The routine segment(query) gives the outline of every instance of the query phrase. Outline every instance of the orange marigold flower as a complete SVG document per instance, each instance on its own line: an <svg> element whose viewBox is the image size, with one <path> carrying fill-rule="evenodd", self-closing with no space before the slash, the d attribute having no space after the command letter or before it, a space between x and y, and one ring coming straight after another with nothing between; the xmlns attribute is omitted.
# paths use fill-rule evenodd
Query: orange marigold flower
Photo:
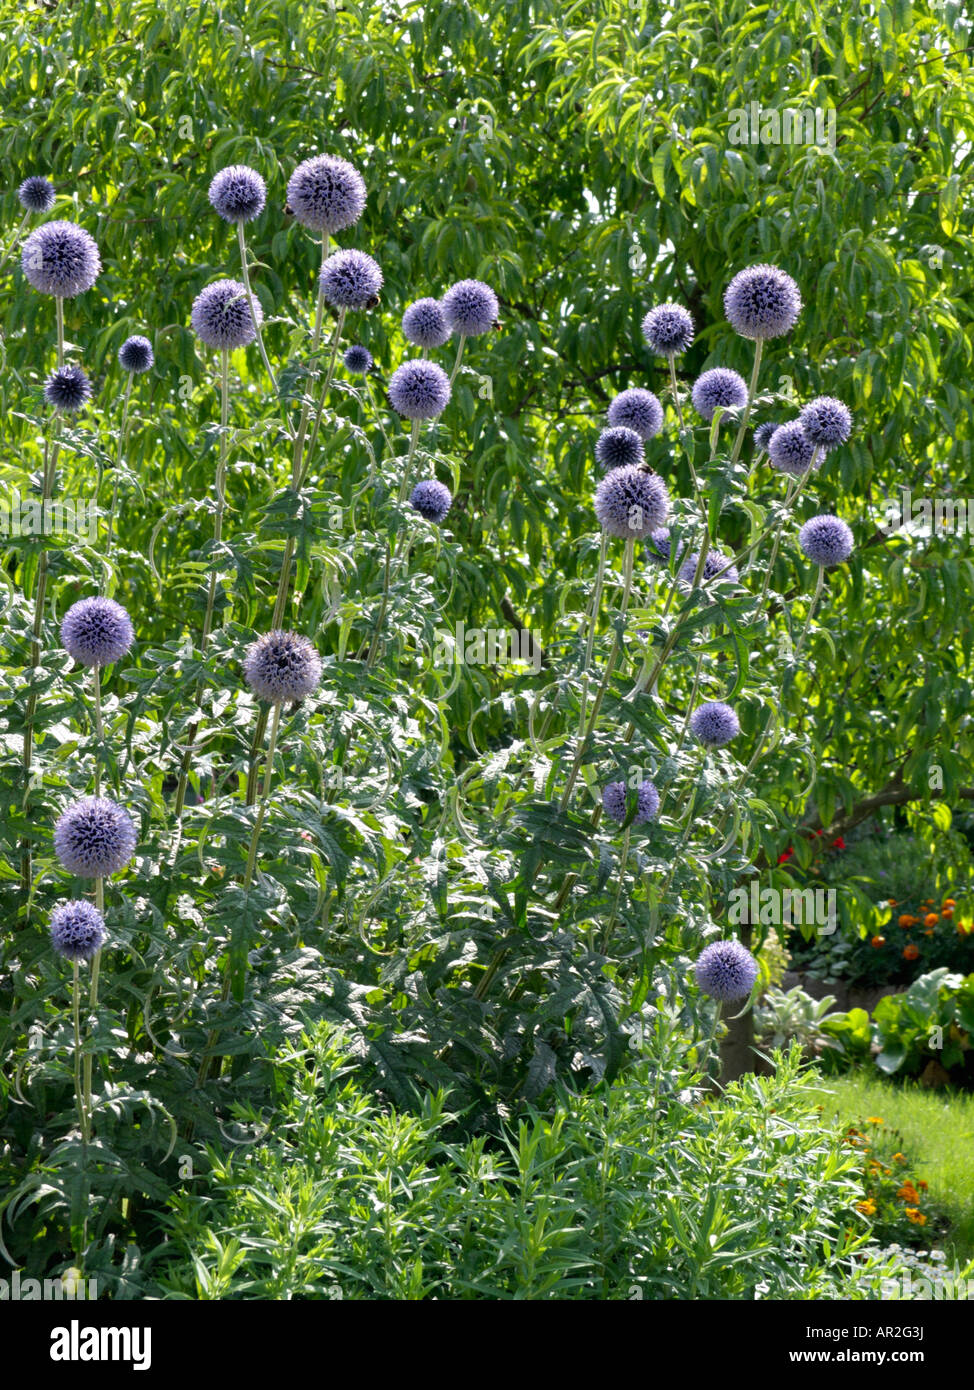
<svg viewBox="0 0 974 1390"><path fill-rule="evenodd" d="M915 918L909 914L901 914L898 919L898 925L902 928L907 928L915 923Z"/></svg>
<svg viewBox="0 0 974 1390"><path fill-rule="evenodd" d="M875 1125L882 1125L884 1122L882 1117L871 1116L867 1118L867 1123Z"/></svg>
<svg viewBox="0 0 974 1390"><path fill-rule="evenodd" d="M870 1200L865 1200L857 1203L856 1207L858 1211L867 1216L872 1216L876 1210L876 1205L874 1201Z"/></svg>
<svg viewBox="0 0 974 1390"><path fill-rule="evenodd" d="M932 927L936 925L939 920L939 914L932 912L924 916L924 925L927 927Z"/></svg>
<svg viewBox="0 0 974 1390"><path fill-rule="evenodd" d="M906 1181L900 1189L898 1189L896 1195L905 1201L915 1204L919 1201L919 1195L912 1182Z"/></svg>
<svg viewBox="0 0 974 1390"><path fill-rule="evenodd" d="M886 938L881 935L876 935L871 938L870 945L874 948L879 949L886 944Z"/></svg>
<svg viewBox="0 0 974 1390"><path fill-rule="evenodd" d="M910 942L903 950L902 954L905 959L911 961L916 960L919 956L920 953L918 947L914 944Z"/></svg>
<svg viewBox="0 0 974 1390"><path fill-rule="evenodd" d="M920 1179L922 1180L918 1180L917 1185L921 1191L926 1191L928 1188L928 1181Z"/></svg>
<svg viewBox="0 0 974 1390"><path fill-rule="evenodd" d="M908 1162L904 1154L898 1151L891 1156L891 1161L902 1163Z"/></svg>
<svg viewBox="0 0 974 1390"><path fill-rule="evenodd" d="M954 913L954 908L945 906L942 910L942 915L944 918L951 919Z"/></svg>
<svg viewBox="0 0 974 1390"><path fill-rule="evenodd" d="M943 904L943 908L952 908L956 906L955 900L951 898L945 898Z"/></svg>
<svg viewBox="0 0 974 1390"><path fill-rule="evenodd" d="M906 1207L906 1214L909 1220L914 1224L921 1225L925 1225L927 1220L926 1215L922 1213L915 1207Z"/></svg>
<svg viewBox="0 0 974 1390"><path fill-rule="evenodd" d="M924 900L924 905L930 906L933 905L934 900L932 899L926 899L928 900Z"/></svg>

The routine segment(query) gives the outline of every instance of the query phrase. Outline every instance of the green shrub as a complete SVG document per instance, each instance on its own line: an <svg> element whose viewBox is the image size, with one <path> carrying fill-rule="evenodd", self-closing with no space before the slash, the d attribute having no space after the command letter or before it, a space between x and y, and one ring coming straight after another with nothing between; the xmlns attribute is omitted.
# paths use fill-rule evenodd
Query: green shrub
<svg viewBox="0 0 974 1390"><path fill-rule="evenodd" d="M881 998L873 1011L871 1029L867 1015L860 1009L829 1016L822 1023L822 1029L834 1039L844 1061L861 1060L872 1050L878 1068L887 1075L918 1075L934 1060L957 1082L969 1078L968 1054L971 1050L970 1036L974 1029L974 973L965 977L941 967L917 979L906 992Z"/></svg>
<svg viewBox="0 0 974 1390"><path fill-rule="evenodd" d="M498 1134L455 1143L445 1097L428 1098L420 1115L378 1109L350 1076L354 1064L342 1039L324 1029L282 1053L276 1063L281 1102L261 1143L229 1153L208 1149L210 1169L173 1200L158 1287L164 1296L189 1299L328 1298L370 1299L481 1298L717 1299L867 1297L881 1274L874 1247L864 1246L865 1219L852 1214L863 1194L857 1159L814 1111L796 1052L780 1059L778 1077L736 1084L719 1100L704 1094L687 1071L684 1089L664 1100L654 1121L655 1084L644 1061L621 1083L584 1096L563 1092L550 1118L529 1107Z"/></svg>

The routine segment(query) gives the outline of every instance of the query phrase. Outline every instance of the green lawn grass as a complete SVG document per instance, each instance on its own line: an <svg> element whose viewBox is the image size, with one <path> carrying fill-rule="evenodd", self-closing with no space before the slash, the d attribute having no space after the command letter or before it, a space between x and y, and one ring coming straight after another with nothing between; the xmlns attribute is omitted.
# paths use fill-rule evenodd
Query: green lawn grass
<svg viewBox="0 0 974 1390"><path fill-rule="evenodd" d="M846 1125L870 1115L881 1116L886 1124L902 1132L904 1151L910 1160L911 1173L928 1181L930 1203L946 1216L951 1226L944 1247L949 1259L964 1262L974 1257L974 1094L927 1090L914 1083L892 1083L859 1071L846 1076L822 1079L822 1101L827 1115L835 1115Z"/></svg>

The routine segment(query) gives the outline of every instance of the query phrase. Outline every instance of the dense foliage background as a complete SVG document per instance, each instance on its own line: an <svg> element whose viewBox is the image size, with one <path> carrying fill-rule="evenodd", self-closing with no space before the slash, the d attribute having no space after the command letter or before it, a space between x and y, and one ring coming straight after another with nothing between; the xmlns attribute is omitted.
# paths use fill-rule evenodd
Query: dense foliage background
<svg viewBox="0 0 974 1390"><path fill-rule="evenodd" d="M5 647L1 667L4 1082L8 1246L23 1259L39 1201L52 1220L30 1255L39 1269L76 1244L85 1221L70 1133L52 1167L43 1116L71 1113L64 975L46 948L45 916L63 892L51 847L51 823L94 759L142 822L138 868L109 888L114 959L93 1045L102 1071L96 1192L104 1248L167 1198L189 1138L216 1138L235 1105L261 1107L276 1085L269 1051L317 1015L348 1030L365 1078L405 1108L431 1087L449 1086L465 1128L484 1126L560 1081L611 1079L638 1052L655 1068L655 1096L678 1093L690 1074L667 1061L674 1036L704 1037L711 1019L679 989L691 955L721 921L727 891L756 864L780 887L812 858L812 830L843 834L881 806L905 806L929 845L949 831L951 809L972 798L970 537L889 526L886 502L901 495L962 498L971 463L971 23L959 5L820 6L547 4L473 6L133 5L0 9L5 246L21 216L13 191L26 173L49 173L66 215L97 238L105 268L92 292L66 305L68 344L98 384L96 405L69 434L61 454L62 490L83 496L93 476L119 479L119 544L107 581L136 621L137 651L111 678L103 744L91 732L86 685L57 646L54 616L102 579L100 555L70 537L49 547L50 639L35 677L40 735L32 786L18 776L37 543L5 542ZM649 356L638 327L650 305L671 298L691 308L699 335L679 367L682 387L712 364L750 373L751 346L728 330L720 298L733 273L769 260L796 278L806 303L796 332L766 350L757 415L785 419L818 393L843 398L855 416L854 438L825 462L803 515L833 510L852 524L858 548L830 578L800 665L791 658L811 585L793 544L782 544L768 590L727 597L677 645L664 695L635 709L623 702L643 652L628 653L571 806L560 805L577 711L581 628L598 564L592 449L612 394L638 383L667 398L665 365ZM238 272L236 239L206 201L211 175L234 161L258 167L269 185L268 207L246 234L284 400L304 391L318 247L283 211L285 180L300 159L323 150L352 160L369 186L367 212L343 243L370 251L385 272L381 305L353 328L378 362L375 396L407 350L398 323L405 304L470 275L490 282L502 300L501 329L468 345L452 404L422 449L457 492L447 535L411 534L410 570L382 599L387 537L406 525L393 500L407 438L386 439L366 395L339 371L306 492L290 492L280 410L254 352L235 354L229 430L229 542L214 556L209 545L212 477L220 442L216 365L189 330L189 304L210 279ZM298 552L286 624L313 635L327 668L315 721L300 710L287 723L257 885L238 885L253 813L245 803L257 709L240 684L239 653L268 620L287 538ZM27 495L44 459L43 381L54 351L51 307L9 262L0 287L2 486ZM776 710L773 750L746 772L700 762L673 736L705 658L737 701L749 755ZM617 729L632 718L641 757L678 805L629 857L590 818L606 770L627 768ZM714 516L723 549L735 552L780 520L778 479L751 464L751 443ZM836 147L731 143L733 113L749 104L836 109ZM529 628L544 653L542 667L429 659L440 630ZM705 427L678 436L672 418L647 453L676 497L712 454ZM121 449L118 345L133 331L152 336L158 365L133 396L131 433ZM203 674L203 725L182 839L173 840L172 797ZM219 626L205 668L193 654L211 563L221 570ZM629 627L661 637L643 557ZM390 638L376 664L360 660L384 620ZM616 632L609 604L596 643L603 663ZM34 851L31 893L19 886L23 840ZM621 549L609 555L608 594L620 584ZM218 1077L198 1068L202 1055L230 1059Z"/></svg>

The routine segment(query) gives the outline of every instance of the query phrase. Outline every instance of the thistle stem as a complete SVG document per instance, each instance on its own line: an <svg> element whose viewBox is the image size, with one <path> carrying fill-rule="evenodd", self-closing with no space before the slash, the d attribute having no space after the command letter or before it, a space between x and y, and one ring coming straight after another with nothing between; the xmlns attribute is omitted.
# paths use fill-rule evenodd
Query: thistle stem
<svg viewBox="0 0 974 1390"><path fill-rule="evenodd" d="M119 487L119 470L122 463L127 432L130 400L133 387L133 375L129 373L124 392L118 445L113 476L112 496L108 518L106 545L106 561L110 566L114 537L113 533ZM103 574L100 591L103 596L107 585L107 574Z"/></svg>
<svg viewBox="0 0 974 1390"><path fill-rule="evenodd" d="M275 394L279 394L278 382L267 354L263 338L261 323L257 316L255 301L250 280L248 259L243 222L237 222L237 229L242 278L246 293L248 308L255 331L256 340L262 361ZM290 438L291 429L285 413L285 428Z"/></svg>
<svg viewBox="0 0 974 1390"><path fill-rule="evenodd" d="M461 365L466 339L466 335L460 333L459 337L457 351L453 367L449 379L451 387L459 371Z"/></svg>

